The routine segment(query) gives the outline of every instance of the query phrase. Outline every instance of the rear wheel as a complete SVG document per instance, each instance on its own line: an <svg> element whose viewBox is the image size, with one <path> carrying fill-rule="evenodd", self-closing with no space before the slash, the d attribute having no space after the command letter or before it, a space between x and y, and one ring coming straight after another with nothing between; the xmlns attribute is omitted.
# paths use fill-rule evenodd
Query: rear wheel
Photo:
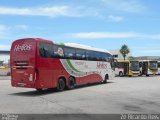
<svg viewBox="0 0 160 120"><path fill-rule="evenodd" d="M74 77L70 77L68 81L68 89L70 89L70 90L75 88L76 84L75 79Z"/></svg>
<svg viewBox="0 0 160 120"><path fill-rule="evenodd" d="M121 77L123 77L123 72L121 70L119 73L120 78Z"/></svg>
<svg viewBox="0 0 160 120"><path fill-rule="evenodd" d="M147 77L149 77L149 74L146 74Z"/></svg>
<svg viewBox="0 0 160 120"><path fill-rule="evenodd" d="M66 86L65 81L63 78L61 78L58 80L57 89L59 91L63 91L64 90Z"/></svg>
<svg viewBox="0 0 160 120"><path fill-rule="evenodd" d="M44 90L42 88L38 88L36 89L38 92L42 92Z"/></svg>
<svg viewBox="0 0 160 120"><path fill-rule="evenodd" d="M103 83L107 83L107 81L109 78L107 73L105 76L104 82L103 80Z"/></svg>
<svg viewBox="0 0 160 120"><path fill-rule="evenodd" d="M142 73L141 70L138 76L142 76Z"/></svg>

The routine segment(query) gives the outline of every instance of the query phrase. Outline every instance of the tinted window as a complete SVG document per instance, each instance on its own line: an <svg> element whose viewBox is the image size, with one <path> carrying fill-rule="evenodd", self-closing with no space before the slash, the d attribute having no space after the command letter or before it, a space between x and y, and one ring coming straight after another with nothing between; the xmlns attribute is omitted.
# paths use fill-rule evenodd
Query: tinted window
<svg viewBox="0 0 160 120"><path fill-rule="evenodd" d="M111 62L112 58L112 56L108 53L106 53L94 51L79 49L74 49L76 48L69 47L58 45L46 43L40 43L39 48L39 52L41 57L52 58L50 57L55 58L60 58L73 59L84 60L101 61L106 61Z"/></svg>
<svg viewBox="0 0 160 120"><path fill-rule="evenodd" d="M86 51L86 59L89 60L94 60L94 51Z"/></svg>
<svg viewBox="0 0 160 120"><path fill-rule="evenodd" d="M63 46L58 45L54 45L54 51L52 52L54 52L52 57L60 58L64 58L64 50Z"/></svg>
<svg viewBox="0 0 160 120"><path fill-rule="evenodd" d="M64 47L64 55L66 59L75 59L75 49L73 48L68 47Z"/></svg>
<svg viewBox="0 0 160 120"><path fill-rule="evenodd" d="M160 68L160 62L158 62L158 68Z"/></svg>
<svg viewBox="0 0 160 120"><path fill-rule="evenodd" d="M95 52L94 55L94 59L98 61L102 61L103 59L103 54L100 52Z"/></svg>
<svg viewBox="0 0 160 120"><path fill-rule="evenodd" d="M83 60L87 59L86 58L86 54L85 50L77 49L76 52L76 59Z"/></svg>
<svg viewBox="0 0 160 120"><path fill-rule="evenodd" d="M39 50L40 56L43 57L47 57L47 58L52 56L53 52L53 44L45 43L40 43Z"/></svg>
<svg viewBox="0 0 160 120"><path fill-rule="evenodd" d="M122 62L118 62L118 68L124 68L124 63Z"/></svg>

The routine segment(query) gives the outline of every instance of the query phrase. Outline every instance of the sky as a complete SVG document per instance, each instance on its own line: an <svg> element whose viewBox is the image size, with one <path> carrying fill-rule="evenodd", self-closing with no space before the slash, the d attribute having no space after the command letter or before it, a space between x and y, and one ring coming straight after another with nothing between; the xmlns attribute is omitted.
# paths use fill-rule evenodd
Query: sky
<svg viewBox="0 0 160 120"><path fill-rule="evenodd" d="M42 38L52 40L58 42L71 43L75 43L87 45L95 47L109 50L120 49L123 44L128 45L133 56L160 56L160 6L159 8L160 2L159 0L31 0L0 0L0 50L10 50L10 47L13 41L22 38Z"/></svg>

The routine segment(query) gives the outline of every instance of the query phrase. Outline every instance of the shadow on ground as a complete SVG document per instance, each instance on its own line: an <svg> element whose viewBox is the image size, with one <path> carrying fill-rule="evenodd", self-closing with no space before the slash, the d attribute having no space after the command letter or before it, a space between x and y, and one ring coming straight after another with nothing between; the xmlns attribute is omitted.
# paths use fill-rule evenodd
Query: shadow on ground
<svg viewBox="0 0 160 120"><path fill-rule="evenodd" d="M67 90L67 89L63 91L58 91L55 89L46 89L42 91L39 91L35 90L31 91L21 92L9 94L9 95L18 96L20 96L33 97L40 96L50 94L54 94L52 93L56 94L60 92L69 92L70 90ZM75 86L77 87L71 90L73 91L75 91L79 89L91 87L100 85L104 85L106 84L99 83L96 83L92 84L83 85ZM106 86L107 85L115 82L107 82Z"/></svg>

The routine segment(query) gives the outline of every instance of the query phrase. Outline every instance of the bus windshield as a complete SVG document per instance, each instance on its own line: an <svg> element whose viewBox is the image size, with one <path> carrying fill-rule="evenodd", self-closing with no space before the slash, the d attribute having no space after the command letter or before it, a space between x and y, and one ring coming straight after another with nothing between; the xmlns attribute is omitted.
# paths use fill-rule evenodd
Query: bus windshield
<svg viewBox="0 0 160 120"><path fill-rule="evenodd" d="M130 69L134 71L139 71L140 70L139 63L138 61L133 61L129 62L131 63Z"/></svg>
<svg viewBox="0 0 160 120"><path fill-rule="evenodd" d="M150 61L150 64L149 69L157 69L158 65L157 67L157 62L155 61Z"/></svg>

